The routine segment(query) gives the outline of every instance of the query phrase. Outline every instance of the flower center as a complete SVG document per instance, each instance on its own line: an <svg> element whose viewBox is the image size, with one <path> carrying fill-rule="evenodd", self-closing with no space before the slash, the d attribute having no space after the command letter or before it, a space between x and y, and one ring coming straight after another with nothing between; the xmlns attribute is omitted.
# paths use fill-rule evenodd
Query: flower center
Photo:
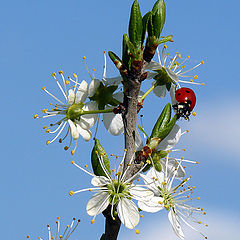
<svg viewBox="0 0 240 240"><path fill-rule="evenodd" d="M129 196L130 195L126 184L122 182L113 182L112 184L108 184L107 188L109 189L110 195L110 204L115 205L118 201L120 198Z"/></svg>
<svg viewBox="0 0 240 240"><path fill-rule="evenodd" d="M79 119L79 118L83 112L82 107L83 109L84 103L80 102L76 104L72 104L68 109L66 114L67 118L71 120L75 120Z"/></svg>
<svg viewBox="0 0 240 240"><path fill-rule="evenodd" d="M172 206L173 207L174 205L174 200L171 194L165 187L161 188L162 187L158 187L160 191L161 196L164 198L164 206L166 210L170 210Z"/></svg>

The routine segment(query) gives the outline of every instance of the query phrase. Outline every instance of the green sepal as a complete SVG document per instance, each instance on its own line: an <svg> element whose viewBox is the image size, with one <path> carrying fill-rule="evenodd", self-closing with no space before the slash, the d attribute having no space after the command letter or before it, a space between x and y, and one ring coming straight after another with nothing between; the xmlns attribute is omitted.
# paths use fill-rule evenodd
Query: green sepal
<svg viewBox="0 0 240 240"><path fill-rule="evenodd" d="M172 42L173 42L173 38L172 40L173 36L174 35L169 35L166 37L160 37L163 39L159 40L158 44L161 44L169 41Z"/></svg>
<svg viewBox="0 0 240 240"><path fill-rule="evenodd" d="M98 176L103 176L107 177L106 173L104 171L99 161L99 157L102 157L104 166L105 166L105 170L111 175L110 165L108 157L106 152L102 146L101 145L98 139L95 138L95 142L94 146L92 150L91 157L91 161L94 174Z"/></svg>
<svg viewBox="0 0 240 240"><path fill-rule="evenodd" d="M170 120L171 116L171 105L169 102L164 108L157 121L155 124L151 134L150 138L158 137L160 138L159 136L160 132L164 129Z"/></svg>
<svg viewBox="0 0 240 240"><path fill-rule="evenodd" d="M153 19L152 19L154 27L154 36L157 38L159 38L165 22L166 14L166 7L164 1L165 0L158 0L154 5L152 11L153 15Z"/></svg>
<svg viewBox="0 0 240 240"><path fill-rule="evenodd" d="M171 78L166 71L165 68L160 68L162 69L156 70L157 74L153 79L155 79L158 86L164 85L168 83L171 83L176 84Z"/></svg>
<svg viewBox="0 0 240 240"><path fill-rule="evenodd" d="M99 104L98 105L99 110L104 110L106 105L111 104L109 105L116 106L120 103L120 102L113 98L113 95L114 91L119 87L114 85L106 86L101 82L98 88L95 92L95 94L91 97L89 97L90 100L95 101Z"/></svg>
<svg viewBox="0 0 240 240"><path fill-rule="evenodd" d="M134 46L137 47L142 45L142 35L143 29L142 20L142 16L140 11L140 7L138 1L139 0L135 0L132 6L131 11L130 19L129 24L129 37Z"/></svg>
<svg viewBox="0 0 240 240"><path fill-rule="evenodd" d="M129 53L130 53L129 46L130 41L128 35L126 34L123 35L122 50L122 62L127 69L130 70L131 68L131 59Z"/></svg>
<svg viewBox="0 0 240 240"><path fill-rule="evenodd" d="M146 33L148 25L149 18L151 14L151 11L150 11L144 15L142 21L143 26L142 39L142 43L144 43Z"/></svg>
<svg viewBox="0 0 240 240"><path fill-rule="evenodd" d="M148 35L147 42L149 42L149 38L152 37L154 37L154 30L153 19L153 15L151 11L148 18L147 31Z"/></svg>
<svg viewBox="0 0 240 240"><path fill-rule="evenodd" d="M164 128L164 129L160 131L158 137L162 140L168 135L176 123L176 122L178 119L178 117L176 113L171 120L169 122Z"/></svg>

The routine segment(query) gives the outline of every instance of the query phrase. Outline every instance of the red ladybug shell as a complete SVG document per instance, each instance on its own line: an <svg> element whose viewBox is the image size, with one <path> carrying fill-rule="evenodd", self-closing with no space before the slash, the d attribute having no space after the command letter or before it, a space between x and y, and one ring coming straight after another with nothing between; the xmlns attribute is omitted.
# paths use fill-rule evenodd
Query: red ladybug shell
<svg viewBox="0 0 240 240"><path fill-rule="evenodd" d="M176 100L180 103L188 103L189 100L190 102L189 106L190 110L191 111L192 111L196 103L196 96L193 90L189 88L181 88L177 90L176 89L175 96Z"/></svg>

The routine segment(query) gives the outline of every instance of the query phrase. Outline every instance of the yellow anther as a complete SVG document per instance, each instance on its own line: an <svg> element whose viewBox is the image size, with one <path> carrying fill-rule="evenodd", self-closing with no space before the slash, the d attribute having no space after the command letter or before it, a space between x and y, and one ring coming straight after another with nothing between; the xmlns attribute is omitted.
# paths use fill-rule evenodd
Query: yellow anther
<svg viewBox="0 0 240 240"><path fill-rule="evenodd" d="M198 114L196 112L192 112L192 115L195 116Z"/></svg>
<svg viewBox="0 0 240 240"><path fill-rule="evenodd" d="M73 77L76 78L77 78L77 76L74 72L73 74Z"/></svg>
<svg viewBox="0 0 240 240"><path fill-rule="evenodd" d="M178 54L178 58L180 59L181 58L181 54Z"/></svg>
<svg viewBox="0 0 240 240"><path fill-rule="evenodd" d="M74 162L76 161L71 161L72 164L76 163Z"/></svg>
<svg viewBox="0 0 240 240"><path fill-rule="evenodd" d="M143 215L140 215L141 218L143 218Z"/></svg>
<svg viewBox="0 0 240 240"><path fill-rule="evenodd" d="M166 49L167 49L167 45L166 47L165 43L163 47Z"/></svg>
<svg viewBox="0 0 240 240"><path fill-rule="evenodd" d="M159 201L158 202L159 204L163 204L163 202Z"/></svg>
<svg viewBox="0 0 240 240"><path fill-rule="evenodd" d="M38 118L38 114L35 114L34 117L34 119Z"/></svg>
<svg viewBox="0 0 240 240"><path fill-rule="evenodd" d="M121 168L123 165L124 164L120 164Z"/></svg>
<svg viewBox="0 0 240 240"><path fill-rule="evenodd" d="M68 228L69 226L70 225L65 226Z"/></svg>
<svg viewBox="0 0 240 240"><path fill-rule="evenodd" d="M62 235L59 236L61 240L62 236Z"/></svg>
<svg viewBox="0 0 240 240"><path fill-rule="evenodd" d="M196 75L192 78L196 80L198 77L198 75Z"/></svg>
<svg viewBox="0 0 240 240"><path fill-rule="evenodd" d="M183 65L182 68L183 69L187 66Z"/></svg>
<svg viewBox="0 0 240 240"><path fill-rule="evenodd" d="M179 52L176 52L176 54L179 54Z"/></svg>
<svg viewBox="0 0 240 240"><path fill-rule="evenodd" d="M98 151L95 151L96 154L98 154Z"/></svg>
<svg viewBox="0 0 240 240"><path fill-rule="evenodd" d="M84 61L86 58L84 55L83 57Z"/></svg>
<svg viewBox="0 0 240 240"><path fill-rule="evenodd" d="M120 156L116 156L116 159L120 158L118 157Z"/></svg>
<svg viewBox="0 0 240 240"><path fill-rule="evenodd" d="M144 165L144 162L141 162L142 165Z"/></svg>
<svg viewBox="0 0 240 240"><path fill-rule="evenodd" d="M48 146L50 144L50 140L49 139L46 143Z"/></svg>
<svg viewBox="0 0 240 240"><path fill-rule="evenodd" d="M50 131L50 129L48 129L47 128L46 133L49 133Z"/></svg>
<svg viewBox="0 0 240 240"><path fill-rule="evenodd" d="M68 150L69 148L70 147L66 146L65 145L64 150Z"/></svg>
<svg viewBox="0 0 240 240"><path fill-rule="evenodd" d="M27 238L30 238L30 236L27 236Z"/></svg>
<svg viewBox="0 0 240 240"><path fill-rule="evenodd" d="M74 195L74 191L69 191L69 195L72 196Z"/></svg>
<svg viewBox="0 0 240 240"><path fill-rule="evenodd" d="M200 197L197 197L197 200L200 200Z"/></svg>
<svg viewBox="0 0 240 240"><path fill-rule="evenodd" d="M93 71L95 72L96 71L93 67Z"/></svg>
<svg viewBox="0 0 240 240"><path fill-rule="evenodd" d="M42 91L43 89L45 92L46 88L47 87L42 87Z"/></svg>
<svg viewBox="0 0 240 240"><path fill-rule="evenodd" d="M134 150L134 153L136 153L136 150Z"/></svg>
<svg viewBox="0 0 240 240"><path fill-rule="evenodd" d="M91 221L91 224L94 224L95 222L95 220L93 218Z"/></svg>
<svg viewBox="0 0 240 240"><path fill-rule="evenodd" d="M54 73L53 71L52 76L55 77L56 75L55 71Z"/></svg>
<svg viewBox="0 0 240 240"><path fill-rule="evenodd" d="M59 74L63 74L63 71L61 70L60 69Z"/></svg>
<svg viewBox="0 0 240 240"><path fill-rule="evenodd" d="M85 167L86 168L89 166L86 164Z"/></svg>
<svg viewBox="0 0 240 240"><path fill-rule="evenodd" d="M194 82L193 79L190 79L190 82Z"/></svg>
<svg viewBox="0 0 240 240"><path fill-rule="evenodd" d="M197 162L196 160L196 164L199 164L198 160Z"/></svg>
<svg viewBox="0 0 240 240"><path fill-rule="evenodd" d="M66 85L69 85L70 83L70 81L68 80L66 80Z"/></svg>
<svg viewBox="0 0 240 240"><path fill-rule="evenodd" d="M147 164L151 164L151 161L149 160L146 161Z"/></svg>
<svg viewBox="0 0 240 240"><path fill-rule="evenodd" d="M190 59L190 56L187 56L188 59Z"/></svg>
<svg viewBox="0 0 240 240"><path fill-rule="evenodd" d="M110 156L113 156L113 154L110 154ZM97 154L97 151L96 152Z"/></svg>
<svg viewBox="0 0 240 240"><path fill-rule="evenodd" d="M166 151L169 153L172 151L170 150Z"/></svg>
<svg viewBox="0 0 240 240"><path fill-rule="evenodd" d="M127 149L124 149L125 152L127 152Z"/></svg>
<svg viewBox="0 0 240 240"><path fill-rule="evenodd" d="M203 83L200 85L205 86L205 83Z"/></svg>
<svg viewBox="0 0 240 240"><path fill-rule="evenodd" d="M208 227L208 224L205 224L206 227Z"/></svg>
<svg viewBox="0 0 240 240"><path fill-rule="evenodd" d="M186 130L187 133L189 133L189 130Z"/></svg>
<svg viewBox="0 0 240 240"><path fill-rule="evenodd" d="M111 218L115 221L117 219L114 217Z"/></svg>
<svg viewBox="0 0 240 240"><path fill-rule="evenodd" d="M203 211L203 208L201 208L201 211Z"/></svg>
<svg viewBox="0 0 240 240"><path fill-rule="evenodd" d="M181 157L182 161L184 158L185 157Z"/></svg>
<svg viewBox="0 0 240 240"><path fill-rule="evenodd" d="M89 189L90 193L92 190L93 189Z"/></svg>
<svg viewBox="0 0 240 240"><path fill-rule="evenodd" d="M136 230L136 234L139 234L140 232L137 228Z"/></svg>
<svg viewBox="0 0 240 240"><path fill-rule="evenodd" d="M115 169L112 169L112 172L115 172Z"/></svg>
<svg viewBox="0 0 240 240"><path fill-rule="evenodd" d="M38 239L41 239L41 237L38 237Z"/></svg>
<svg viewBox="0 0 240 240"><path fill-rule="evenodd" d="M137 178L137 182L141 181L139 180L141 179Z"/></svg>
<svg viewBox="0 0 240 240"><path fill-rule="evenodd" d="M131 164L127 164L127 166L131 166Z"/></svg>
<svg viewBox="0 0 240 240"><path fill-rule="evenodd" d="M205 215L206 215L206 212L202 213Z"/></svg>
<svg viewBox="0 0 240 240"><path fill-rule="evenodd" d="M200 224L203 222L199 221L196 223Z"/></svg>
<svg viewBox="0 0 240 240"><path fill-rule="evenodd" d="M204 61L203 60L199 63L204 64Z"/></svg>
<svg viewBox="0 0 240 240"><path fill-rule="evenodd" d="M43 108L42 113L46 113L48 110L49 109L44 109Z"/></svg>
<svg viewBox="0 0 240 240"><path fill-rule="evenodd" d="M74 155L75 151L73 149L71 152L71 155Z"/></svg>
<svg viewBox="0 0 240 240"><path fill-rule="evenodd" d="M57 221L58 220L61 218L57 217Z"/></svg>
<svg viewBox="0 0 240 240"><path fill-rule="evenodd" d="M165 54L168 56L169 56L169 53Z"/></svg>
<svg viewBox="0 0 240 240"><path fill-rule="evenodd" d="M51 239L54 240L55 239L52 235Z"/></svg>
<svg viewBox="0 0 240 240"><path fill-rule="evenodd" d="M192 178L192 175L190 175L189 178Z"/></svg>
<svg viewBox="0 0 240 240"><path fill-rule="evenodd" d="M166 181L165 183L163 180L162 185L166 185Z"/></svg>
<svg viewBox="0 0 240 240"><path fill-rule="evenodd" d="M188 198L191 196L187 195L187 199Z"/></svg>

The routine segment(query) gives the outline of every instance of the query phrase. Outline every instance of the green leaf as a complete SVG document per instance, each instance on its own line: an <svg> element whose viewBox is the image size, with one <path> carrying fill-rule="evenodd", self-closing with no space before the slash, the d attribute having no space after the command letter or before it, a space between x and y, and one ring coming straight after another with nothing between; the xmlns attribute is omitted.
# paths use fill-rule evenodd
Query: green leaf
<svg viewBox="0 0 240 240"><path fill-rule="evenodd" d="M119 71L122 67L122 62L120 58L114 53L111 51L109 51L108 54L110 58L113 62Z"/></svg>
<svg viewBox="0 0 240 240"><path fill-rule="evenodd" d="M140 7L138 1L139 0L135 0L132 6L131 11L130 19L129 24L129 36L130 40L136 48L137 47L142 45L141 39L142 40L143 25L142 24L142 16L140 11Z"/></svg>
<svg viewBox="0 0 240 240"><path fill-rule="evenodd" d="M171 105L169 102L164 108L157 121L152 131L150 138L152 138L156 137L160 138L159 135L161 131L165 128L169 121L171 117Z"/></svg>
<svg viewBox="0 0 240 240"><path fill-rule="evenodd" d="M95 143L93 149L92 148L91 159L92 167L95 175L99 176L103 176L107 177L107 176L101 165L99 158L102 158L103 166L105 166L105 170L110 174L111 174L110 165L108 157L104 149L101 145L98 139L95 138Z"/></svg>
<svg viewBox="0 0 240 240"><path fill-rule="evenodd" d="M148 31L148 40L149 38L154 36L154 30L153 19L153 15L151 11L148 18L147 33Z"/></svg>
<svg viewBox="0 0 240 240"><path fill-rule="evenodd" d="M130 40L127 34L124 34L123 37L123 44L122 57L122 61L125 67L129 70L131 69L131 58L129 54L130 52L129 48L130 42Z"/></svg>
<svg viewBox="0 0 240 240"><path fill-rule="evenodd" d="M142 43L144 43L146 32L147 31L148 21L151 14L151 11L149 11L149 12L145 14L142 20L143 26L142 39Z"/></svg>
<svg viewBox="0 0 240 240"><path fill-rule="evenodd" d="M156 38L159 38L165 22L166 14L166 7L164 1L165 0L158 0L154 5L153 10L152 8L153 16L153 20L154 30Z"/></svg>
<svg viewBox="0 0 240 240"><path fill-rule="evenodd" d="M170 132L178 119L177 114L174 115L174 116L165 127L165 128L160 131L158 137L163 140Z"/></svg>

